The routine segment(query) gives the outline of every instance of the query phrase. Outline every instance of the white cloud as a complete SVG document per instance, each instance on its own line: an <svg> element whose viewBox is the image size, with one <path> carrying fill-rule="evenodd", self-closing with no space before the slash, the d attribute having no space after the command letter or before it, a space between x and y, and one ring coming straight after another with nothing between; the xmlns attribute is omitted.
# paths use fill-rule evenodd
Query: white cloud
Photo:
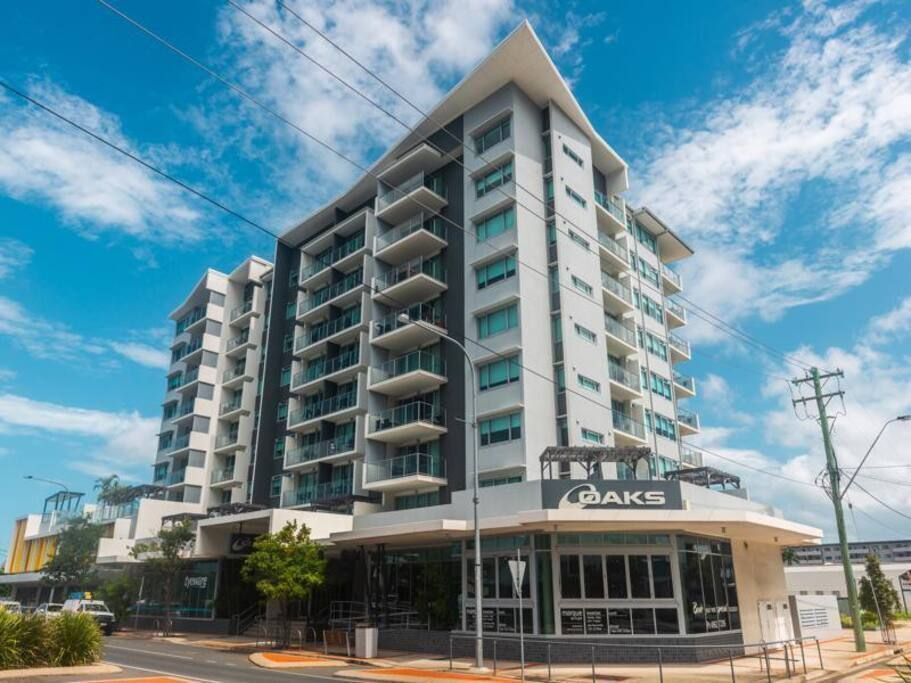
<svg viewBox="0 0 911 683"><path fill-rule="evenodd" d="M95 237L106 231L121 232L136 238L171 243L196 241L203 235L198 226L201 215L182 190L147 171L131 160L113 151L38 109L9 97L0 100L0 136L5 141L0 148L0 189L14 198L47 204L57 210L65 220L87 236ZM30 94L57 111L140 156L154 155L154 150L140 148L123 134L118 118L50 83L39 83L28 89Z"/></svg>
<svg viewBox="0 0 911 683"><path fill-rule="evenodd" d="M170 364L170 355L166 350L135 342L113 342L110 347L116 352L128 359L136 363L152 368L167 370Z"/></svg>
<svg viewBox="0 0 911 683"><path fill-rule="evenodd" d="M716 374L710 373L700 381L699 386L700 395L707 401L712 403L721 402L725 403L729 401L733 395L730 387L727 381L722 377Z"/></svg>
<svg viewBox="0 0 911 683"><path fill-rule="evenodd" d="M64 438L72 451L67 465L93 474L142 472L153 460L160 420L144 417L135 412L122 412L116 413L79 408L39 401L11 394L0 394L0 427L10 431L25 431ZM86 449L83 440L88 440L90 448Z"/></svg>
<svg viewBox="0 0 911 683"><path fill-rule="evenodd" d="M0 368L0 384L8 382L12 380L16 377L16 371L6 368Z"/></svg>
<svg viewBox="0 0 911 683"><path fill-rule="evenodd" d="M646 154L637 200L652 207L696 246L696 257L683 267L691 297L732 321L755 314L771 321L788 308L833 297L861 283L896 250L911 247L911 155L896 156L896 149L911 139L911 69L904 43L907 26L898 23L881 30L864 21L865 2L854 2L835 8L813 1L796 14L779 12L744 32L738 39L742 48L774 30L786 40L786 48L756 75L754 82L734 94L707 102L686 126L665 127L656 133L657 143ZM716 338L718 333L704 327L694 330L700 338Z"/></svg>
<svg viewBox="0 0 911 683"><path fill-rule="evenodd" d="M874 317L869 324L869 330L875 341L880 342L896 337L904 336L911 331L911 296L891 311L880 316Z"/></svg>
<svg viewBox="0 0 911 683"><path fill-rule="evenodd" d="M731 447L738 439L751 437L739 426L726 426L705 430L695 442L734 459L735 463L706 456L707 462L743 476L759 501L773 503L786 510L790 518L822 526L831 538L833 527L830 501L805 483L812 482L825 465L821 434L812 404L808 413L799 410L799 415L810 419L799 420L791 404L792 394L779 376L793 374L793 368L772 368L767 373L762 395L771 401L771 407L757 417L769 451ZM830 404L829 413L835 417L834 444L840 467L847 469L857 465L886 421L898 415L911 412L911 365L888 345L888 337L879 336L876 332L892 333L908 322L911 300L910 296L891 311L872 319L855 346L847 349L832 347L819 354L808 348L797 349L792 353L821 368L841 368L846 376L840 386L845 390L844 409L837 399ZM895 465L909 465L907 446L911 441L911 425L899 421L887 428L857 481L875 495L899 510L907 509L907 492L888 481L907 474L907 469L879 469ZM883 524L911 533L911 522L895 515L856 488L850 492L849 500L865 515L857 518L859 536L883 536ZM737 461L779 474L799 484L771 478L737 466ZM830 379L827 390L837 390L838 382ZM880 526L871 523L869 517L879 520ZM809 395L809 387L804 385L804 395Z"/></svg>
<svg viewBox="0 0 911 683"><path fill-rule="evenodd" d="M27 265L31 259L33 251L29 246L20 241L9 238L4 238L0 240L0 279L6 278Z"/></svg>

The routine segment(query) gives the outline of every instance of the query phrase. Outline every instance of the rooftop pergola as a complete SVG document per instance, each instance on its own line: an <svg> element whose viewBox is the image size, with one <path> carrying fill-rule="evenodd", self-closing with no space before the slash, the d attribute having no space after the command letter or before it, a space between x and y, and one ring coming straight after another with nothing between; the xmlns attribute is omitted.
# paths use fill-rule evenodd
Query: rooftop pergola
<svg viewBox="0 0 911 683"><path fill-rule="evenodd" d="M666 472L664 476L666 480L676 480L711 489L718 488L725 490L729 488L740 489L741 485L740 477L711 467L704 466L700 467L682 469Z"/></svg>
<svg viewBox="0 0 911 683"><path fill-rule="evenodd" d="M85 493L69 491L59 491L45 498L43 512L43 514L48 514L53 512L72 513L77 512L81 507L81 502Z"/></svg>
<svg viewBox="0 0 911 683"><path fill-rule="evenodd" d="M621 462L625 463L635 471L639 461L651 459L652 451L647 447L623 446L625 447L575 446L564 447L558 446L552 446L545 449L540 458L542 479L552 479L559 478L559 467L555 477L553 468L554 463L578 463L585 469L587 479L600 479L602 476L600 464L605 462L616 463Z"/></svg>
<svg viewBox="0 0 911 683"><path fill-rule="evenodd" d="M207 508L207 514L199 515L203 518L213 518L240 514L268 509L267 506L257 504L236 502L234 503L228 503Z"/></svg>

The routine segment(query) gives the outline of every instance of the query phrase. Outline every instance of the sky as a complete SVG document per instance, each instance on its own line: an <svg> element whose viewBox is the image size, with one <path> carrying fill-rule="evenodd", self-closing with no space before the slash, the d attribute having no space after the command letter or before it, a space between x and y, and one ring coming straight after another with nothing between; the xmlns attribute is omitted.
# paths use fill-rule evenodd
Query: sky
<svg viewBox="0 0 911 683"><path fill-rule="evenodd" d="M694 443L712 451L705 463L742 475L751 496L833 536L831 505L813 481L825 462L815 416L794 412L788 379L803 376L806 365L843 370L844 401L833 401L835 446L843 468L857 464L886 420L911 411L911 6L899 0L832 2L568 2L485 0L287 2L289 6L422 108L429 108L523 19L529 19L599 132L630 164L630 203L649 206L694 247L697 255L680 265L687 300L777 351L768 353L695 315L683 332L694 344L694 359L678 369L697 378L698 397L688 400L704 424ZM96 478L115 472L132 483L150 480L173 326L167 316L209 267L227 271L251 254L272 258L271 239L0 89L0 468L0 549L14 518L39 509L55 485L22 479L26 474L58 481L90 495ZM415 122L416 111L375 82L297 18L268 0L209 2L95 1L12 4L0 29L0 79L276 232L286 229L356 178L357 168L263 112L129 22L136 21L359 164L369 163L404 132L400 124L355 95L252 19L251 15L406 122ZM911 538L911 423L890 424L849 496L848 531L853 539Z"/></svg>

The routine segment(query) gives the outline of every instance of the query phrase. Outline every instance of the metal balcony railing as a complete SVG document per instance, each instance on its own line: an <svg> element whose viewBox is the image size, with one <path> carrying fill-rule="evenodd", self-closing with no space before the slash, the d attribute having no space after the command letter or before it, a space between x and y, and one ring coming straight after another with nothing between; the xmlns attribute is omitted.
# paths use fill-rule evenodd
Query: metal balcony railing
<svg viewBox="0 0 911 683"><path fill-rule="evenodd" d="M695 393L695 382L694 378L693 378L676 372L673 373L674 383L678 385L691 392Z"/></svg>
<svg viewBox="0 0 911 683"><path fill-rule="evenodd" d="M382 291L415 276L423 274L441 282L445 282L445 270L441 260L437 256L430 258L420 257L395 268L376 278L376 290Z"/></svg>
<svg viewBox="0 0 911 683"><path fill-rule="evenodd" d="M213 470L210 476L210 483L214 484L235 479L234 472L236 467L232 465L232 466L219 469Z"/></svg>
<svg viewBox="0 0 911 683"><path fill-rule="evenodd" d="M365 234L361 232L355 236L338 246L329 251L329 253L302 270L300 276L300 281L305 280L317 274L351 254L364 247L365 243Z"/></svg>
<svg viewBox="0 0 911 683"><path fill-rule="evenodd" d="M426 219L425 214L422 213L401 224L397 225L386 232L377 237L376 247L378 251L393 244L406 237L420 230L424 230L444 240L446 239L446 228L442 219L438 215Z"/></svg>
<svg viewBox="0 0 911 683"><path fill-rule="evenodd" d="M445 375L445 363L437 354L422 350L417 350L386 362L373 370L374 381L378 382L418 370L423 370L438 375Z"/></svg>
<svg viewBox="0 0 911 683"><path fill-rule="evenodd" d="M598 236L599 243L604 246L612 253L626 263L628 262L629 255L626 247L613 238L599 231Z"/></svg>
<svg viewBox="0 0 911 683"><path fill-rule="evenodd" d="M366 470L366 482L371 483L420 475L439 478L445 478L445 463L440 455L421 451L416 451L384 460L365 464Z"/></svg>
<svg viewBox="0 0 911 683"><path fill-rule="evenodd" d="M632 365L626 367L608 359L608 367L610 379L623 385L635 391L640 391L641 379L637 369L634 370Z"/></svg>
<svg viewBox="0 0 911 683"><path fill-rule="evenodd" d="M677 317L685 321L686 319L686 310L682 305L675 301L671 299L665 299L666 310L672 313Z"/></svg>
<svg viewBox="0 0 911 683"><path fill-rule="evenodd" d="M231 351L245 344L249 341L249 328L242 333L235 336L228 340L226 347L226 351Z"/></svg>
<svg viewBox="0 0 911 683"><path fill-rule="evenodd" d="M359 360L359 350L354 350L329 359L323 358L314 361L304 369L295 374L292 382L292 386L298 386L320 378L349 367L356 365Z"/></svg>
<svg viewBox="0 0 911 683"><path fill-rule="evenodd" d="M677 286L678 288L682 288L682 280L680 275L674 270L667 266L662 266L661 271L662 275Z"/></svg>
<svg viewBox="0 0 911 683"><path fill-rule="evenodd" d="M613 195L607 195L599 191L594 190L595 201L604 208L618 220L621 224L625 225L626 223L624 203L623 200Z"/></svg>
<svg viewBox="0 0 911 683"><path fill-rule="evenodd" d="M215 447L220 448L227 446L232 445L237 443L239 439L239 433L229 433L216 436Z"/></svg>
<svg viewBox="0 0 911 683"><path fill-rule="evenodd" d="M631 305L632 303L632 297L630 288L620 282L610 274L603 271L601 273L603 287L607 289L617 296Z"/></svg>
<svg viewBox="0 0 911 683"><path fill-rule="evenodd" d="M691 355L690 343L676 335L669 333L668 336L668 343L683 354L687 356Z"/></svg>
<svg viewBox="0 0 911 683"><path fill-rule="evenodd" d="M231 380L245 375L246 373L245 365L241 365L233 368L229 368L225 370L223 377L223 383Z"/></svg>
<svg viewBox="0 0 911 683"><path fill-rule="evenodd" d="M285 456L285 468L330 456L351 451L355 449L355 435L348 435L304 445L288 450Z"/></svg>
<svg viewBox="0 0 911 683"><path fill-rule="evenodd" d="M335 284L317 290L313 294L299 302L297 312L299 316L363 284L363 273L362 269L357 269Z"/></svg>
<svg viewBox="0 0 911 683"><path fill-rule="evenodd" d="M609 316L605 315L605 327L608 333L633 347L637 347L637 341L635 328L632 323L625 321L618 321Z"/></svg>
<svg viewBox="0 0 911 683"><path fill-rule="evenodd" d="M612 413L614 429L637 437L641 439L645 439L645 430L644 425L635 420L630 416L613 408Z"/></svg>
<svg viewBox="0 0 911 683"><path fill-rule="evenodd" d="M240 305L236 307L232 310L228 319L232 322L243 315L251 311L253 307L253 300L247 300Z"/></svg>
<svg viewBox="0 0 911 683"><path fill-rule="evenodd" d="M678 421L694 429L699 429L699 419L697 413L684 409L678 407L677 412Z"/></svg>
<svg viewBox="0 0 911 683"><path fill-rule="evenodd" d="M428 176L425 172L421 171L396 187L391 189L377 197L377 211L381 211L400 199L406 196L415 190L423 186L426 187L444 199L448 196L441 176Z"/></svg>
<svg viewBox="0 0 911 683"><path fill-rule="evenodd" d="M703 460L702 453L684 444L680 444L680 452L681 460L683 463L697 467L701 467L703 464Z"/></svg>
<svg viewBox="0 0 911 683"><path fill-rule="evenodd" d="M230 400L222 403L219 410L219 414L222 415L232 412L241 408L242 404L242 395L238 394Z"/></svg>
<svg viewBox="0 0 911 683"><path fill-rule="evenodd" d="M186 476L186 468L176 470L169 473L167 475L164 479L165 485L174 485L184 483Z"/></svg>
<svg viewBox="0 0 911 683"><path fill-rule="evenodd" d="M418 422L428 423L439 426L445 426L445 410L437 405L422 401L411 401L383 411L372 416L370 427L370 432L377 432Z"/></svg>
<svg viewBox="0 0 911 683"><path fill-rule="evenodd" d="M361 313L360 306L336 318L324 321L313 326L309 329L307 333L296 338L295 343L295 351L299 351L308 346L318 342L343 330L361 323Z"/></svg>
<svg viewBox="0 0 911 683"><path fill-rule="evenodd" d="M288 425L304 422L356 406L358 397L358 393L355 389L347 392L313 403L290 413Z"/></svg>
<svg viewBox="0 0 911 683"><path fill-rule="evenodd" d="M327 482L286 492L282 497L282 506L286 507L311 504L324 501L329 501L350 496L353 489L351 480L343 480L335 482Z"/></svg>
<svg viewBox="0 0 911 683"><path fill-rule="evenodd" d="M190 436L190 432L176 437L173 443L173 450L178 450L189 447Z"/></svg>
<svg viewBox="0 0 911 683"><path fill-rule="evenodd" d="M375 337L378 337L410 324L415 320L427 323L440 328L445 328L445 319L441 306L438 301L433 303L422 303L411 306L406 309L392 313L381 318L375 322ZM409 322L402 322L400 317L403 313L407 314Z"/></svg>

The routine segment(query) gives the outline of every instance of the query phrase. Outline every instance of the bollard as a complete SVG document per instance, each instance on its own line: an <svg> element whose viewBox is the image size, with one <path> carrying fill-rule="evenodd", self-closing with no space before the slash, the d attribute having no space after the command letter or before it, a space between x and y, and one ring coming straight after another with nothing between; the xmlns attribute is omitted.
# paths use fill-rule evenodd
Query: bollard
<svg viewBox="0 0 911 683"><path fill-rule="evenodd" d="M736 683L736 679L735 675L733 655L732 651L729 648L728 652L729 656L729 661L731 673L731 679L732 683Z"/></svg>
<svg viewBox="0 0 911 683"><path fill-rule="evenodd" d="M663 672L663 659L662 650L659 646L658 651L658 656L659 678L659 683L664 683Z"/></svg>
<svg viewBox="0 0 911 683"><path fill-rule="evenodd" d="M807 673L807 669L805 653L803 639L798 641L800 648L803 671L806 676Z"/></svg>
<svg viewBox="0 0 911 683"><path fill-rule="evenodd" d="M552 676L551 671L551 643L547 643L547 678L548 682L551 681Z"/></svg>
<svg viewBox="0 0 911 683"><path fill-rule="evenodd" d="M449 641L449 670L452 671L453 667L453 639L451 635Z"/></svg>
<svg viewBox="0 0 911 683"><path fill-rule="evenodd" d="M592 646L591 653L591 659L592 679L592 683L596 683L595 662L595 648L596 647Z"/></svg>
<svg viewBox="0 0 911 683"><path fill-rule="evenodd" d="M772 678L767 644L763 643L763 653L764 657L768 683L772 683Z"/></svg>

